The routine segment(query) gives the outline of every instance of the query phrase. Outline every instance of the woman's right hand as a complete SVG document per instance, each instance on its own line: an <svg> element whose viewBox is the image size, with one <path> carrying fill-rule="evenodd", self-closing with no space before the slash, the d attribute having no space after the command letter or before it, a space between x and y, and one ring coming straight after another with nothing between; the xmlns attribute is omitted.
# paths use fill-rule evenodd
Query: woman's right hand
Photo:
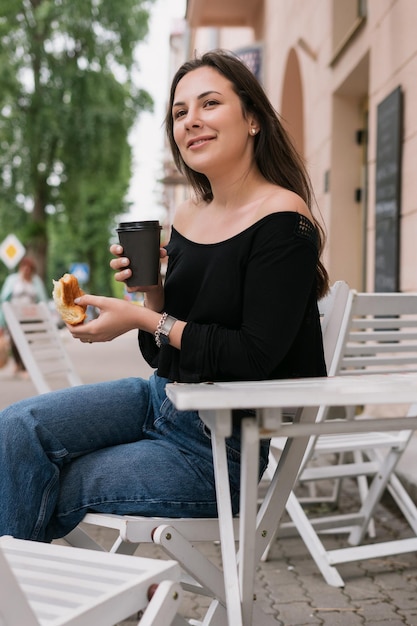
<svg viewBox="0 0 417 626"><path fill-rule="evenodd" d="M128 266L130 262L128 258L123 255L123 247L119 244L112 244L109 251L116 257L110 261L110 267L116 271L115 276L115 280L119 282L125 282L131 275L131 271ZM126 286L126 290L130 293L135 292L142 292L148 294L149 296L158 294L158 300L160 299L160 295L163 290L162 285L162 277L159 275L158 285L148 286L138 286L130 287ZM167 252L164 248L160 248L160 258L163 259L167 257Z"/></svg>
<svg viewBox="0 0 417 626"><path fill-rule="evenodd" d="M115 278L116 281L123 282L128 279L131 275L131 271L128 267L130 262L128 258L123 256L123 247L119 244L112 244L110 247L110 252L116 257L110 261L110 267L116 271ZM133 288L127 288L131 291L137 291L137 287Z"/></svg>

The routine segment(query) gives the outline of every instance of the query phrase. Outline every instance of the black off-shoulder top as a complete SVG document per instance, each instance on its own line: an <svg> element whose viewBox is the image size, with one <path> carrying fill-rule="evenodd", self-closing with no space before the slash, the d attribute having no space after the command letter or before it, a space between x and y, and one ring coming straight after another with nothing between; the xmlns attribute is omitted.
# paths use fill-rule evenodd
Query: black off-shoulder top
<svg viewBox="0 0 417 626"><path fill-rule="evenodd" d="M256 380L326 375L321 330L316 298L317 233L313 224L304 216L294 212L279 212L268 215L237 235L219 243L203 244L190 241L173 228L170 240L166 247L169 257L165 286L165 312L187 322L182 339L181 351L168 345L157 348L152 334L139 331L139 343L143 356L151 366L156 368L159 375L173 381L184 382Z"/></svg>

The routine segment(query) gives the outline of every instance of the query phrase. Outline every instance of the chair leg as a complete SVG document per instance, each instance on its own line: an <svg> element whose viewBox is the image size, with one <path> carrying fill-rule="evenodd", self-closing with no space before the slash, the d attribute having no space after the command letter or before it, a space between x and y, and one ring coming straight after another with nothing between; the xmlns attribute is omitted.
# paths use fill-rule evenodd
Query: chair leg
<svg viewBox="0 0 417 626"><path fill-rule="evenodd" d="M87 549L99 551L107 551L86 532L78 526L65 536L65 541L70 545L74 547Z"/></svg>
<svg viewBox="0 0 417 626"><path fill-rule="evenodd" d="M364 475L360 475L362 476L358 476L357 481L358 488L361 504L365 502L369 492L368 477ZM367 533L370 538L376 538L375 523L373 519L371 519L367 529ZM355 463L359 464L364 461L364 457L362 451L354 451L353 456Z"/></svg>
<svg viewBox="0 0 417 626"><path fill-rule="evenodd" d="M182 617L177 614L180 607L181 600L183 595L180 584L172 581L163 581L157 585L156 591L153 594L149 604L138 622L138 626L186 626L187 622Z"/></svg>
<svg viewBox="0 0 417 626"><path fill-rule="evenodd" d="M299 534L321 573L328 584L335 587L344 587L344 582L336 568L329 563L325 549L317 533L311 524L301 505L292 491L287 502L287 510Z"/></svg>
<svg viewBox="0 0 417 626"><path fill-rule="evenodd" d="M133 555L138 547L138 543L125 542L119 535L109 550L106 550L86 532L79 526L65 536L65 541L72 546L87 549L127 555Z"/></svg>
<svg viewBox="0 0 417 626"><path fill-rule="evenodd" d="M225 605L226 600L224 580L219 568L208 559L195 547L193 543L184 538L173 526L163 525L156 529L153 536L155 544L160 545L168 556L173 559L178 561L183 569L195 580L205 588L209 590L208 594L217 598Z"/></svg>
<svg viewBox="0 0 417 626"><path fill-rule="evenodd" d="M348 543L353 546L357 546L362 542L366 532L377 502L379 502L383 493L386 488L399 460L399 453L395 450L391 450L385 461L383 471L377 473L374 477L371 483L366 500L362 505L359 514L363 520L361 524L355 526L352 530L348 538Z"/></svg>
<svg viewBox="0 0 417 626"><path fill-rule="evenodd" d="M388 484L388 490L416 535L417 535L417 508L415 503L409 495L397 476L393 473Z"/></svg>

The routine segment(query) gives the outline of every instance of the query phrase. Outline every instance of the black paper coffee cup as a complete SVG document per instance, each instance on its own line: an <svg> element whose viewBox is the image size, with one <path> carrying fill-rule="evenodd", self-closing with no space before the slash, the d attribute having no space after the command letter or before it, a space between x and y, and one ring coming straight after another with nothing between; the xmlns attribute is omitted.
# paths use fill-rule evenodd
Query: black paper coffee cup
<svg viewBox="0 0 417 626"><path fill-rule="evenodd" d="M124 250L123 255L127 257L130 262L129 267L132 272L132 276L124 282L130 287L158 285L160 260L160 237L161 227L158 220L151 220L149 221L144 221L124 222L119 224L117 230L119 241Z"/></svg>

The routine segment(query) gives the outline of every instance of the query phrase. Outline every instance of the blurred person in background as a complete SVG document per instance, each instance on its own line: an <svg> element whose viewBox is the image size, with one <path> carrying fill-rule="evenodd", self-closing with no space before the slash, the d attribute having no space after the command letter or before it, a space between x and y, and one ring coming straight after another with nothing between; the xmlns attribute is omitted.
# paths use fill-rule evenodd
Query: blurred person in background
<svg viewBox="0 0 417 626"><path fill-rule="evenodd" d="M18 266L18 271L8 276L4 283L0 293L0 305L7 301L15 304L24 305L36 303L43 301L47 302L48 298L45 286L41 278L36 272L36 265L33 259L28 256L23 257ZM12 355L15 361L15 374L26 374L26 369L21 357L12 337L10 337ZM7 327L2 310L0 309L0 334L7 332Z"/></svg>

